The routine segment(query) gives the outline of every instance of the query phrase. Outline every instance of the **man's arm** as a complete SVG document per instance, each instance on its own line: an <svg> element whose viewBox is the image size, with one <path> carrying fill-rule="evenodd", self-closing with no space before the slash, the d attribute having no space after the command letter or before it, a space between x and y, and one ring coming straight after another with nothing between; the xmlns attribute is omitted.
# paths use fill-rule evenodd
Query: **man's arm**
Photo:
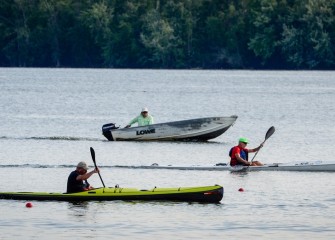
<svg viewBox="0 0 335 240"><path fill-rule="evenodd" d="M100 171L97 169L96 169L92 170L92 171L82 175L78 175L76 179L76 180L80 181L81 180L86 180L90 177L95 173L97 173Z"/></svg>
<svg viewBox="0 0 335 240"><path fill-rule="evenodd" d="M139 121L138 120L139 117L136 117L130 121L126 127L129 127L133 124Z"/></svg>
<svg viewBox="0 0 335 240"><path fill-rule="evenodd" d="M241 157L239 153L236 153L235 156L238 162L240 162L246 165L250 165L250 162L247 161L242 158Z"/></svg>
<svg viewBox="0 0 335 240"><path fill-rule="evenodd" d="M263 146L263 142L262 144L259 144L261 145L256 148L252 149L248 149L248 152L256 152L260 150Z"/></svg>

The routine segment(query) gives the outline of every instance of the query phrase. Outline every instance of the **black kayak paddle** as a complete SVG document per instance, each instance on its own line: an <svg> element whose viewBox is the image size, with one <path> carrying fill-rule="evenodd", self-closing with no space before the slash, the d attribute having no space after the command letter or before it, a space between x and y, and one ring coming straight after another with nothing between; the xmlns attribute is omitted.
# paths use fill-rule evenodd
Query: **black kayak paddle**
<svg viewBox="0 0 335 240"><path fill-rule="evenodd" d="M272 136L275 131L275 130L274 126L273 126L269 128L265 136L265 139L262 144L264 144L266 140ZM259 149L254 156L251 161L252 163L253 161L253 160L256 156L258 153L260 149Z"/></svg>
<svg viewBox="0 0 335 240"><path fill-rule="evenodd" d="M95 157L95 152L93 148L91 147L90 146L90 150L93 162L96 169L98 169L96 164ZM105 189L105 185L100 174L100 172L98 172L98 174L101 180L103 186Z"/></svg>

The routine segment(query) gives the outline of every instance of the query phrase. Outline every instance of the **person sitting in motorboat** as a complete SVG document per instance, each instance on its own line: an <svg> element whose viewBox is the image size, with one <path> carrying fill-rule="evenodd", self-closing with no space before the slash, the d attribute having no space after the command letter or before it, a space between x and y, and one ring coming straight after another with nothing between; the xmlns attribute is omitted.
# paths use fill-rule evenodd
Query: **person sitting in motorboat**
<svg viewBox="0 0 335 240"><path fill-rule="evenodd" d="M136 117L132 120L129 123L126 127L127 128L131 127L131 125L137 122L138 124L138 126L143 126L150 125L154 123L154 119L153 118L149 113L148 108L144 107L142 110L140 115Z"/></svg>
<svg viewBox="0 0 335 240"><path fill-rule="evenodd" d="M246 147L248 143L248 139L246 138L240 138L239 141L238 145L230 149L229 156L231 157L230 164L232 166L240 165L245 166L263 166L262 162L257 161L248 162L248 153L252 152L256 152L260 150L263 146L263 144L262 144L256 148L252 149L247 149Z"/></svg>
<svg viewBox="0 0 335 240"><path fill-rule="evenodd" d="M77 165L76 170L71 172L68 178L67 187L67 193L72 193L86 191L94 188L88 183L87 179L91 177L94 173L98 173L100 169L96 168L89 172L87 172L88 168L87 164L84 162L79 162Z"/></svg>

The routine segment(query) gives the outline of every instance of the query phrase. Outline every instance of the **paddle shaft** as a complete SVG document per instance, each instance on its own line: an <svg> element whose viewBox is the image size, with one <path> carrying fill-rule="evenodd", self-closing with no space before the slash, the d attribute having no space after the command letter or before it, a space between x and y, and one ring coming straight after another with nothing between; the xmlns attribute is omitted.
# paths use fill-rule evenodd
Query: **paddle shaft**
<svg viewBox="0 0 335 240"><path fill-rule="evenodd" d="M91 146L90 148L91 154L94 165L96 169L98 169L96 164L95 157L95 152L93 148ZM102 178L100 174L100 172L98 172L98 174L102 183L102 184L105 189L105 185Z"/></svg>
<svg viewBox="0 0 335 240"><path fill-rule="evenodd" d="M268 138L270 138L275 131L275 129L272 125L272 127L270 127L265 136L265 140L261 143L264 144ZM251 161L252 163L254 159L260 150L260 148L255 154Z"/></svg>
<svg viewBox="0 0 335 240"><path fill-rule="evenodd" d="M254 159L257 155L260 150L260 148L255 154L251 161L252 163ZM266 140L261 143L264 144Z"/></svg>

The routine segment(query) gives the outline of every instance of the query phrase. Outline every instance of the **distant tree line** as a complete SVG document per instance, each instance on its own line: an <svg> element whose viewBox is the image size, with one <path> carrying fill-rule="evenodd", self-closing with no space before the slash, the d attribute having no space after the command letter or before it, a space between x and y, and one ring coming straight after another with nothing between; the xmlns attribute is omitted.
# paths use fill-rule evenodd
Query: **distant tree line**
<svg viewBox="0 0 335 240"><path fill-rule="evenodd" d="M233 69L335 69L335 0L102 0L98 1L88 0L1 0L0 9L0 66L11 67L94 67L117 68L170 68Z"/></svg>

